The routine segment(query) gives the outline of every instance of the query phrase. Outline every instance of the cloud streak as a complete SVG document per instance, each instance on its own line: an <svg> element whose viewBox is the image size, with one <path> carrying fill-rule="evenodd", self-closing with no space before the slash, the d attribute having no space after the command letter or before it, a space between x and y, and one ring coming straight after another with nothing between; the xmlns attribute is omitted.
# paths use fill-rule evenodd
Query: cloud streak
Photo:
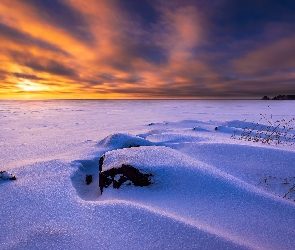
<svg viewBox="0 0 295 250"><path fill-rule="evenodd" d="M285 1L280 4L276 1L249 1L217 0L208 2L187 0L181 1L130 0L126 1L114 0L90 1L78 0L25 0L0 1L0 36L1 42L0 65L0 98L22 98L26 96L33 98L257 98L263 95L294 94L295 69L295 24L294 15L295 5L293 1Z"/></svg>

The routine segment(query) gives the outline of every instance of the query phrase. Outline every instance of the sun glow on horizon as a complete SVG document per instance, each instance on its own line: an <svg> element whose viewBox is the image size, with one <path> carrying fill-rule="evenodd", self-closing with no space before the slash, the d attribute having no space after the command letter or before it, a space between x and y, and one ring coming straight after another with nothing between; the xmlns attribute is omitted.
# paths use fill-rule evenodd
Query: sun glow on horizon
<svg viewBox="0 0 295 250"><path fill-rule="evenodd" d="M247 4L235 3L229 0L206 3L202 1L131 1L111 0L91 1L77 0L47 1L0 0L0 100L12 98L23 99L31 98L38 99L163 99L205 99L260 98L265 95L292 94L294 90L294 54L289 51L295 51L295 23L292 19L295 5L290 8L289 3L262 2L253 1ZM257 25L253 23L253 16L262 15L257 21ZM269 11L260 11L264 5ZM247 27L246 31L240 27Z"/></svg>
<svg viewBox="0 0 295 250"><path fill-rule="evenodd" d="M26 79L22 79L24 80L19 81L17 85L17 87L21 89L22 91L29 92L45 91L49 91L50 90L49 86L47 86L37 83L31 81Z"/></svg>

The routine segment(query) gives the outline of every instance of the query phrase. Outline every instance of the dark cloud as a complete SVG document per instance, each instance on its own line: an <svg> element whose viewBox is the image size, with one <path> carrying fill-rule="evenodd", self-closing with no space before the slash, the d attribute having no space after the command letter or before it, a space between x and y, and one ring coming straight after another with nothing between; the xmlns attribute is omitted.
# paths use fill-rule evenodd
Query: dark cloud
<svg viewBox="0 0 295 250"><path fill-rule="evenodd" d="M76 77L78 76L76 71L72 68L61 62L59 62L55 60L46 58L41 56L36 56L27 51L21 51L23 52L15 51L6 51L5 53L11 58L12 58L14 62L19 64L19 65L28 67L35 71L40 73L45 72L55 75L71 77ZM31 79L41 79L41 78L31 74L21 73L9 72L12 74L17 77Z"/></svg>
<svg viewBox="0 0 295 250"><path fill-rule="evenodd" d="M0 80L4 80L11 76L13 76L19 78L31 80L43 80L45 79L32 74L18 73L15 72L15 73L7 71L4 71L0 70Z"/></svg>
<svg viewBox="0 0 295 250"><path fill-rule="evenodd" d="M125 77L116 77L115 75L104 73L106 74L100 74L98 77L99 80L101 80L97 82L100 83L119 83L119 84L123 83L134 84L138 84L144 81L144 78L139 75L135 74L130 74L129 76Z"/></svg>
<svg viewBox="0 0 295 250"><path fill-rule="evenodd" d="M247 80L237 79L234 83L230 84L226 84L227 93L222 93L221 97L222 96L234 96L244 98L251 96L252 97L261 98L265 95L270 96L275 96L281 94L290 94L295 93L295 89L294 85L295 79L285 79L279 78L281 79L261 78L263 79L251 80Z"/></svg>
<svg viewBox="0 0 295 250"><path fill-rule="evenodd" d="M202 49L202 53L213 54L217 56L211 60L212 66L224 64L229 68L231 66L228 62L245 55L251 51L259 49L294 35L295 25L295 2L291 0L281 1L272 0L268 1L261 0L255 1L251 1L243 0L239 1L231 0L225 0L220 3L211 9L205 8L206 14L211 20L207 27L207 44Z"/></svg>
<svg viewBox="0 0 295 250"><path fill-rule="evenodd" d="M7 76L7 72L3 70L0 70L0 80L3 81L5 80Z"/></svg>
<svg viewBox="0 0 295 250"><path fill-rule="evenodd" d="M25 46L36 46L40 48L41 49L47 50L53 52L57 52L67 56L71 56L67 52L48 42L35 38L30 35L19 30L9 26L2 23L0 23L0 37L5 38L11 41L24 47Z"/></svg>
<svg viewBox="0 0 295 250"><path fill-rule="evenodd" d="M227 36L231 37L235 39L252 39L260 35L264 28L268 23L276 22L280 22L282 23L286 22L290 23L295 21L294 13L295 7L295 2L291 0L280 1L272 0L267 1L263 0L252 1L242 0L238 1L232 0L226 0L223 4L219 6L219 9L215 11L214 19L212 20L215 24L219 28L221 36Z"/></svg>
<svg viewBox="0 0 295 250"><path fill-rule="evenodd" d="M58 75L63 76L73 77L77 75L75 70L64 65L56 61L52 60L47 61L45 62L41 62L30 60L24 63L25 66L29 67L35 71L46 72L50 73L54 75Z"/></svg>
<svg viewBox="0 0 295 250"><path fill-rule="evenodd" d="M44 80L44 78L41 78L35 75L30 74L18 73L13 73L14 76L18 78L20 78L32 80Z"/></svg>
<svg viewBox="0 0 295 250"><path fill-rule="evenodd" d="M71 7L71 5L67 5L65 1L61 0L27 0L27 2L33 6L38 10L38 14L42 17L43 20L61 29L70 34L74 37L90 45L95 41L94 37L90 30L86 21L85 16L81 15L81 13L74 8Z"/></svg>
<svg viewBox="0 0 295 250"><path fill-rule="evenodd" d="M1 13L0 38L3 42L1 52L0 77L2 82L17 78L46 82L55 86L72 89L63 94L75 93L74 89L84 93L116 94L127 97L138 96L163 98L176 97L184 98L209 97L241 98L294 93L295 43L295 1L259 0L255 1L243 0L218 0L206 1L184 0L119 0L99 1L67 0L30 0L24 1L16 0L11 12ZM8 4L0 4L4 9L9 10ZM62 83L59 76L63 77Z"/></svg>
<svg viewBox="0 0 295 250"><path fill-rule="evenodd" d="M108 85L106 86L111 86L116 87L117 85L129 83L127 84L134 84L135 86L138 84L142 83L144 80L144 78L138 75L132 75L132 74L126 77L116 77L116 76L112 74L104 73L105 74L101 74L91 79L83 79L83 83L84 82L90 86L97 86L101 85L102 86L106 84ZM82 79L76 79L79 81Z"/></svg>
<svg viewBox="0 0 295 250"><path fill-rule="evenodd" d="M152 28L154 24L158 23L160 20L160 14L155 7L156 2L152 0L130 0L124 1L118 0L120 1L116 1L122 10L122 11L127 13L134 18L134 22L136 22L141 28L146 29L150 29Z"/></svg>
<svg viewBox="0 0 295 250"><path fill-rule="evenodd" d="M128 44L127 43L125 48L126 54L127 52L129 57L130 55L130 60L135 59L141 59L150 63L157 64L167 63L168 59L168 56L161 46L158 45L151 42L147 42L143 40L144 41L132 41L132 42Z"/></svg>

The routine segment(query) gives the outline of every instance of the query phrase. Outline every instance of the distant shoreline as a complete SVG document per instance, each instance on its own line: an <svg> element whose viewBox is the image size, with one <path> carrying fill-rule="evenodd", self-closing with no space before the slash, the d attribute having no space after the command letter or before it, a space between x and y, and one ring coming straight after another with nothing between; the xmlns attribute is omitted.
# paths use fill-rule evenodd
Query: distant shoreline
<svg viewBox="0 0 295 250"><path fill-rule="evenodd" d="M166 98L158 99L159 98L152 99L154 98L146 99L135 99L137 98L131 99L81 99L83 98L75 99L57 99L59 98L53 99L1 99L0 97L0 101L26 101L30 102L37 101L253 101L264 100L266 99L256 98L227 98L229 99L222 98L209 99L186 98L173 99L171 98L164 99ZM271 98L268 100L272 100Z"/></svg>
<svg viewBox="0 0 295 250"><path fill-rule="evenodd" d="M269 96L265 96L261 99L264 100L295 100L295 95L280 95L276 96L272 98L268 97Z"/></svg>
<svg viewBox="0 0 295 250"><path fill-rule="evenodd" d="M151 98L139 99L141 98L135 99L137 98L131 99L84 99L80 98L74 99L57 99L59 98L53 99L1 99L0 97L0 101L26 101L30 102L39 101L248 101L269 100L295 100L295 95L279 95L272 98L268 97L269 96L264 96L261 98L209 98L203 98L205 99L197 98L177 98L179 99L173 98L165 98L159 99L161 98Z"/></svg>

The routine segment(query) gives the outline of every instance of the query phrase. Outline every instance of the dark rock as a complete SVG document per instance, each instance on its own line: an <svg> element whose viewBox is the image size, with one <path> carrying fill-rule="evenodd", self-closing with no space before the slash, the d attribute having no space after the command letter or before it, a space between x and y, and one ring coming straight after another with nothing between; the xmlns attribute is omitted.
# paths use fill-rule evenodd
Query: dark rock
<svg viewBox="0 0 295 250"><path fill-rule="evenodd" d="M99 172L103 171L102 170L103 163L105 158L105 154L104 154L100 157L99 162Z"/></svg>
<svg viewBox="0 0 295 250"><path fill-rule="evenodd" d="M88 186L91 182L92 184L92 175L86 175L86 183Z"/></svg>
<svg viewBox="0 0 295 250"><path fill-rule="evenodd" d="M113 168L99 173L99 186L102 194L103 188L106 188L113 183L113 188L117 189L121 187L121 185L127 182L131 183L135 186L147 186L153 183L151 181L150 179L152 175L153 174L146 174L142 173L136 168L130 165L121 164L123 165L119 168Z"/></svg>
<svg viewBox="0 0 295 250"><path fill-rule="evenodd" d="M100 174L99 172L99 185L101 193L103 192L103 188L107 188L113 181L112 177L109 176L105 173L101 172Z"/></svg>
<svg viewBox="0 0 295 250"><path fill-rule="evenodd" d="M0 179L5 180L16 180L16 177L6 171L0 171Z"/></svg>

